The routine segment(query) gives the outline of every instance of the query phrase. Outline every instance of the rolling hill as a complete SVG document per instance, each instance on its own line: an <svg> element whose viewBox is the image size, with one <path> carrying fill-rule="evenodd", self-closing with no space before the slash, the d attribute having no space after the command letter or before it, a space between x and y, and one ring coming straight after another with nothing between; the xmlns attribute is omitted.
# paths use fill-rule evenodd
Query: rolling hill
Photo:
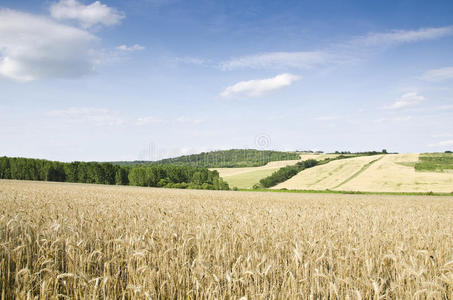
<svg viewBox="0 0 453 300"><path fill-rule="evenodd" d="M418 171L413 167L420 163L418 154L387 154L389 155L369 156L352 158L330 162L330 163L305 170L288 180L272 188L274 189L319 190L357 191L366 192L428 192L449 193L453 192L453 173L448 171L443 172L427 171Z"/></svg>
<svg viewBox="0 0 453 300"><path fill-rule="evenodd" d="M231 150L222 150L182 156L155 161L124 161L112 162L113 164L125 166L128 165L155 164L167 164L193 166L211 168L233 168L254 167L263 166L270 162L276 161L293 160L298 160L300 155L295 152L286 152L266 150L246 149L233 149Z"/></svg>
<svg viewBox="0 0 453 300"><path fill-rule="evenodd" d="M276 161L270 162L263 166L258 167L238 168L214 168L218 171L220 176L232 187L243 188L252 188L254 184L258 183L261 179L271 175L274 172L283 167L290 165L294 165L298 161L303 160L312 159L321 160L327 158L332 158L338 156L338 154L301 154L297 161L293 160Z"/></svg>

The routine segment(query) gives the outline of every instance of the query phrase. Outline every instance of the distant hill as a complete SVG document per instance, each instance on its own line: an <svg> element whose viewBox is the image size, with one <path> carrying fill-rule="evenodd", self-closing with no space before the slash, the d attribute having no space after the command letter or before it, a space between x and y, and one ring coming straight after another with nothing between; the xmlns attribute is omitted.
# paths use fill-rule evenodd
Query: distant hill
<svg viewBox="0 0 453 300"><path fill-rule="evenodd" d="M183 165L213 168L242 167L254 167L266 165L268 162L286 160L299 160L299 154L292 152L285 152L265 150L245 149L233 149L231 150L224 150L208 152L204 152L199 154L186 155L153 162L149 161L127 161L111 162L114 164L124 166L148 164L164 164Z"/></svg>

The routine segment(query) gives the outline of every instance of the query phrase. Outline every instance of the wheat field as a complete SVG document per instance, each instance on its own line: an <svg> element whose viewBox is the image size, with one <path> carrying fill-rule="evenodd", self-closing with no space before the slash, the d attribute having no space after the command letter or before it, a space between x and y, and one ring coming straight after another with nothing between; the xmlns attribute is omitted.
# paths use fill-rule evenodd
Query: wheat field
<svg viewBox="0 0 453 300"><path fill-rule="evenodd" d="M411 163L414 164L418 161L419 154L392 154L383 156L383 158L372 165L360 175L338 188L340 190L347 190L351 191L358 190L364 191L383 192L434 192L453 193L453 173L448 173L421 171L416 171Z"/></svg>
<svg viewBox="0 0 453 300"><path fill-rule="evenodd" d="M453 197L442 197L275 193L184 190L0 180L0 294L3 299L288 299L453 299Z"/></svg>
<svg viewBox="0 0 453 300"><path fill-rule="evenodd" d="M377 155L375 156L363 156L338 160L333 161L326 164L307 169L300 172L292 178L273 187L273 189L282 189L280 188L293 189L318 190L334 189L342 185L347 180L359 172L368 164L382 157L382 155Z"/></svg>
<svg viewBox="0 0 453 300"><path fill-rule="evenodd" d="M292 165L296 164L298 161L303 160L312 159L321 160L327 158L332 158L338 156L337 154L300 154L300 160L293 160L275 161L267 163L265 166L257 167L233 168L215 168L210 170L217 170L219 174L231 187L246 188L252 188L254 184L258 183L261 179L271 175L274 172L285 166Z"/></svg>
<svg viewBox="0 0 453 300"><path fill-rule="evenodd" d="M302 171L288 180L273 187L273 189L277 189L324 190L328 189L332 190L349 191L376 192L422 192L453 193L453 173L449 172L439 172L417 171L414 169L414 165L418 160L420 154L386 154L388 155L365 156L332 161L327 164L313 167Z"/></svg>

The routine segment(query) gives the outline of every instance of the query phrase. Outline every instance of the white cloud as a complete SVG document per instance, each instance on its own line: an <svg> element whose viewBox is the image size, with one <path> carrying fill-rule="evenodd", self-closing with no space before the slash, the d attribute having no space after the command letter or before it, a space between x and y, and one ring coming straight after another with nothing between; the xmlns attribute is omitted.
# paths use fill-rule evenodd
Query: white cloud
<svg viewBox="0 0 453 300"><path fill-rule="evenodd" d="M47 115L51 117L55 117L60 119L66 122L73 123L90 123L99 126L118 126L123 124L124 122L123 118L117 112L113 112L107 109L100 108L82 107L71 107L66 109L60 110L53 110L48 112Z"/></svg>
<svg viewBox="0 0 453 300"><path fill-rule="evenodd" d="M416 42L426 40L431 40L453 35L453 26L445 26L447 27L425 28L414 30L394 30L389 32L371 33L346 41L331 45L326 48L312 51L286 52L273 52L250 55L230 59L219 64L220 69L226 71L249 68L254 69L286 69L290 68L297 69L307 69L322 65L331 65L357 61L364 55L368 55L371 49L374 51L379 48L406 43Z"/></svg>
<svg viewBox="0 0 453 300"><path fill-rule="evenodd" d="M392 120L399 122L410 121L412 118L413 117L409 115L407 116L402 116L396 117Z"/></svg>
<svg viewBox="0 0 453 300"><path fill-rule="evenodd" d="M437 81L441 81L451 79L453 79L453 67L447 67L443 68L430 70L424 73L420 78L421 79L427 81L433 81L433 82Z"/></svg>
<svg viewBox="0 0 453 300"><path fill-rule="evenodd" d="M242 81L235 84L226 88L221 94L222 97L228 97L236 95L243 95L253 97L257 97L265 94L271 91L276 90L290 85L301 77L288 73L284 73L276 76L272 78L257 80Z"/></svg>
<svg viewBox="0 0 453 300"><path fill-rule="evenodd" d="M174 120L178 123L182 123L185 124L189 123L194 124L199 124L203 122L204 121L200 119L196 119L185 117L186 116L181 116L175 119L177 120Z"/></svg>
<svg viewBox="0 0 453 300"><path fill-rule="evenodd" d="M391 109L393 110L400 109L416 105L425 99L423 96L419 95L415 92L411 92L409 93L403 94L399 99L390 106L387 107L387 109Z"/></svg>
<svg viewBox="0 0 453 300"><path fill-rule="evenodd" d="M199 119L189 118L184 116L180 116L176 118L168 119L162 119L156 118L152 116L148 116L144 117L141 117L137 119L135 124L139 126L141 126L151 124L169 124L173 123L180 124L199 124L203 122L203 120Z"/></svg>
<svg viewBox="0 0 453 300"><path fill-rule="evenodd" d="M51 5L50 10L51 16L59 20L68 19L78 21L83 28L88 28L98 24L109 26L119 24L124 15L115 9L96 1L91 4L87 5L82 4L76 0L60 0L60 1Z"/></svg>
<svg viewBox="0 0 453 300"><path fill-rule="evenodd" d="M319 64L326 63L329 58L326 53L319 51L314 51L310 52L275 52L239 57L220 63L220 68L223 70L229 70L245 68L253 68L257 69L262 68L272 68L276 69L287 68L293 68L304 69L312 67Z"/></svg>
<svg viewBox="0 0 453 300"><path fill-rule="evenodd" d="M79 77L93 72L97 61L94 55L93 45L98 38L83 30L69 26L59 24L49 19L6 9L0 11L0 75L12 79L20 81L29 81L44 78L72 78Z"/></svg>
<svg viewBox="0 0 453 300"><path fill-rule="evenodd" d="M451 35L453 35L453 26L445 26L447 27L429 28L424 28L416 30L394 30L389 32L383 33L371 33L363 37L361 37L353 41L353 43L357 43L369 46L383 45L388 44L403 43L416 42L426 40L430 40L439 38Z"/></svg>
<svg viewBox="0 0 453 300"><path fill-rule="evenodd" d="M147 116L145 117L141 117L137 119L136 124L140 126L150 124L158 124L165 123L165 120L159 119L152 116Z"/></svg>
<svg viewBox="0 0 453 300"><path fill-rule="evenodd" d="M342 118L340 116L332 115L327 115L325 116L321 116L314 118L316 121L332 121L337 120Z"/></svg>
<svg viewBox="0 0 453 300"><path fill-rule="evenodd" d="M453 133L449 132L450 133L440 133L432 135L433 138L438 138L453 137Z"/></svg>
<svg viewBox="0 0 453 300"><path fill-rule="evenodd" d="M136 44L129 46L122 44L124 45L117 46L116 49L123 51L137 51L144 50L145 48L145 47L138 44Z"/></svg>
<svg viewBox="0 0 453 300"><path fill-rule="evenodd" d="M437 143L427 145L430 147L440 147L449 146L453 146L453 140L443 140L445 141L441 141Z"/></svg>
<svg viewBox="0 0 453 300"><path fill-rule="evenodd" d="M176 57L170 60L172 61L172 62L185 64L196 65L200 65L198 66L211 64L211 60L197 57L184 56L186 57Z"/></svg>

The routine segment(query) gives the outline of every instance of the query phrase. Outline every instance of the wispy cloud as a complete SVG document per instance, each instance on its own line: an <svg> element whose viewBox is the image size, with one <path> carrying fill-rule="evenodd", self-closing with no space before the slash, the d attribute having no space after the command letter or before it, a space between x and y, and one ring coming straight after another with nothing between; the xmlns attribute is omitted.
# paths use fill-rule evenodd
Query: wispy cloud
<svg viewBox="0 0 453 300"><path fill-rule="evenodd" d="M52 110L47 113L48 116L57 118L65 122L76 123L88 123L93 124L99 126L118 126L124 124L124 119L116 112L111 111L107 109L102 108L80 107L70 107L70 108L59 110Z"/></svg>
<svg viewBox="0 0 453 300"><path fill-rule="evenodd" d="M431 144L427 145L430 147L438 147L453 146L453 139L451 140L446 140Z"/></svg>
<svg viewBox="0 0 453 300"><path fill-rule="evenodd" d="M373 52L379 49L400 44L417 42L425 40L431 40L453 35L453 26L445 26L447 27L427 28L423 28L415 30L394 30L387 32L370 33L365 35L356 37L349 40L333 44L323 49L319 49L311 51L279 52L273 52L254 54L237 57L224 61L219 64L220 69L226 71L249 68L252 69L309 69L317 66L341 64L347 62L355 62L359 57L372 51Z"/></svg>
<svg viewBox="0 0 453 300"><path fill-rule="evenodd" d="M319 116L314 118L314 120L319 121L332 121L336 120L341 119L341 117L337 115L327 115L323 116Z"/></svg>
<svg viewBox="0 0 453 300"><path fill-rule="evenodd" d="M137 44L133 44L135 45L128 46L124 44L123 45L117 46L116 49L122 51L128 51L128 52L144 50L145 48L144 46Z"/></svg>
<svg viewBox="0 0 453 300"><path fill-rule="evenodd" d="M329 55L320 51L313 51L311 52L273 52L239 57L220 63L220 68L223 70L230 70L246 68L260 69L261 68L270 68L277 69L288 68L307 69L319 64L326 63L329 59Z"/></svg>
<svg viewBox="0 0 453 300"><path fill-rule="evenodd" d="M433 82L442 81L446 80L453 79L453 67L444 67L446 68L442 68L429 70L423 74L420 78L420 79Z"/></svg>
<svg viewBox="0 0 453 300"><path fill-rule="evenodd" d="M393 44L397 44L415 42L426 40L431 40L447 36L453 35L453 26L445 26L447 27L427 28L423 28L416 30L394 30L389 32L379 33L371 33L353 40L351 42L355 44L367 46L379 46Z"/></svg>
<svg viewBox="0 0 453 300"><path fill-rule="evenodd" d="M195 124L199 124L203 122L203 120L195 118L192 118L184 116L179 116L181 117L176 118L175 122L179 123L188 124L186 123Z"/></svg>
<svg viewBox="0 0 453 300"><path fill-rule="evenodd" d="M447 132L449 133L440 133L432 135L433 138L438 138L453 137L453 133L451 132Z"/></svg>
<svg viewBox="0 0 453 300"><path fill-rule="evenodd" d="M29 81L44 78L73 78L80 77L93 72L98 60L93 49L98 38L84 30L70 26L60 24L50 19L3 8L0 12L0 75L19 81Z"/></svg>
<svg viewBox="0 0 453 300"><path fill-rule="evenodd" d="M288 73L284 73L271 78L245 81L242 81L235 84L226 88L221 94L222 97L240 96L241 95L252 97L256 97L261 96L274 90L280 89L290 85L301 77Z"/></svg>
<svg viewBox="0 0 453 300"><path fill-rule="evenodd" d="M153 117L154 116L147 116L145 117L141 117L136 120L136 125L141 126L151 124L160 124L165 123L165 120Z"/></svg>
<svg viewBox="0 0 453 300"><path fill-rule="evenodd" d="M60 0L60 1L51 5L50 10L51 16L59 20L69 19L79 22L82 27L87 28L97 25L112 26L120 23L120 21L124 18L124 14L115 9L104 4L98 1L96 1L89 5L85 5L75 0Z"/></svg>
<svg viewBox="0 0 453 300"><path fill-rule="evenodd" d="M136 120L135 125L141 126L145 125L154 124L172 124L170 123L179 124L199 124L203 122L203 120L195 118L185 117L187 116L181 116L174 118L163 119L154 117L155 116L147 116L145 117L141 117Z"/></svg>
<svg viewBox="0 0 453 300"><path fill-rule="evenodd" d="M393 120L399 122L403 122L412 120L412 116L408 115L406 116L400 116L393 118Z"/></svg>
<svg viewBox="0 0 453 300"><path fill-rule="evenodd" d="M172 62L184 64L195 65L208 65L212 63L212 61L210 60L197 57L183 56L185 57L176 57L170 60L172 61Z"/></svg>
<svg viewBox="0 0 453 300"><path fill-rule="evenodd" d="M415 92L412 92L404 94L391 105L385 108L395 110L404 108L416 105L418 104L425 99L423 96L419 95Z"/></svg>

